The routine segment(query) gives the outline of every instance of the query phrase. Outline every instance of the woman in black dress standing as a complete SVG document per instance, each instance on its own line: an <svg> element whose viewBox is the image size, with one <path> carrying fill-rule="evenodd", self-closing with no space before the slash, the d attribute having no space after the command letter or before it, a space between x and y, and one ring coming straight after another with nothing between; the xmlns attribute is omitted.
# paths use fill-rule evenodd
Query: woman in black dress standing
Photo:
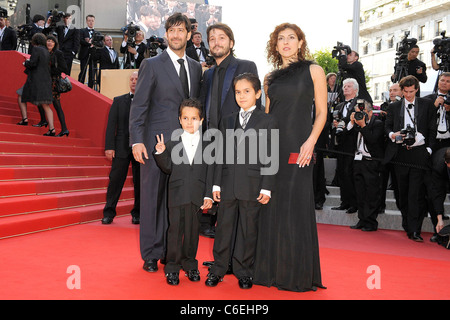
<svg viewBox="0 0 450 320"><path fill-rule="evenodd" d="M277 27L271 35L267 47L268 59L276 69L265 78L266 104L266 111L277 118L279 125L279 170L277 176L277 183L267 210L267 214L261 216L260 235L256 258L254 283L269 286L275 286L280 289L300 292L314 290L318 287L324 288L322 284L316 223L313 184L313 166L312 159L315 145L327 120L327 86L324 72L321 67L305 59L307 52L307 46L304 34L300 28L294 24L285 23Z"/></svg>
<svg viewBox="0 0 450 320"><path fill-rule="evenodd" d="M47 48L50 54L51 72L52 84L53 102L53 106L56 112L61 125L61 132L55 136L60 137L65 135L69 137L69 132L65 120L65 116L61 105L60 98L60 93L56 89L56 83L58 79L61 75L61 73L68 74L68 68L62 51L58 50L58 41L54 35L48 35L47 38Z"/></svg>
<svg viewBox="0 0 450 320"><path fill-rule="evenodd" d="M21 94L19 98L19 105L22 115L22 121L17 124L21 125L28 124L27 113L27 102L37 105L42 105L45 112L46 117L48 121L50 130L44 135L49 136L54 136L53 112L50 107L52 100L52 82L50 74L50 56L46 46L47 37L41 33L37 33L32 37L31 44L33 47L32 53L29 59L25 60L24 65L26 69L25 72L28 76L26 81L21 91Z"/></svg>

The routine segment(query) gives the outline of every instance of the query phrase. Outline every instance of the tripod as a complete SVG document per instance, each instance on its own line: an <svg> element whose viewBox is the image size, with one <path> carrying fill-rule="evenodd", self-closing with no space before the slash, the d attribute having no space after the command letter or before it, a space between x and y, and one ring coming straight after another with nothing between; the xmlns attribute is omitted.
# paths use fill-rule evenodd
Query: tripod
<svg viewBox="0 0 450 320"><path fill-rule="evenodd" d="M438 89L438 84L440 76L445 72L450 72L450 62L448 59L444 59L439 65L439 68L437 77L433 92L433 93L437 93Z"/></svg>
<svg viewBox="0 0 450 320"><path fill-rule="evenodd" d="M408 62L407 57L398 57L397 60L395 67L395 71L394 76L395 77L392 82L395 83L399 81L404 77L408 75Z"/></svg>
<svg viewBox="0 0 450 320"><path fill-rule="evenodd" d="M95 91L100 92L100 73L99 62L100 62L96 51L97 49L92 47L89 51L87 62L81 74L81 79L85 79L88 66L90 67L89 74L93 73L92 74L92 80L90 75L88 75L88 86L95 90Z"/></svg>
<svg viewBox="0 0 450 320"><path fill-rule="evenodd" d="M335 84L332 92L329 93L329 99L328 103L329 107L331 113L332 112L336 106L341 100L340 98L341 98L343 94L342 89L343 76L343 72L341 68L339 68L339 70L337 74Z"/></svg>

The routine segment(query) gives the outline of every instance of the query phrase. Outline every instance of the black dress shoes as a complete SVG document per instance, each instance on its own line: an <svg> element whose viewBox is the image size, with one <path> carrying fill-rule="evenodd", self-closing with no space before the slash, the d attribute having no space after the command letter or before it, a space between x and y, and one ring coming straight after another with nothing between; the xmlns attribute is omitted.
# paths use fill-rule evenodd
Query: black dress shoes
<svg viewBox="0 0 450 320"><path fill-rule="evenodd" d="M346 213L351 214L357 212L357 208L355 207L350 207L346 212Z"/></svg>
<svg viewBox="0 0 450 320"><path fill-rule="evenodd" d="M323 210L323 203L315 203L315 210Z"/></svg>
<svg viewBox="0 0 450 320"><path fill-rule="evenodd" d="M102 223L103 224L110 224L112 223L114 218L110 217L104 217L104 219L103 217L101 221Z"/></svg>
<svg viewBox="0 0 450 320"><path fill-rule="evenodd" d="M377 231L377 228L366 227L362 227L361 230L367 232Z"/></svg>
<svg viewBox="0 0 450 320"><path fill-rule="evenodd" d="M419 233L415 232L408 234L408 238L414 241L419 242L423 242L423 238L421 237Z"/></svg>
<svg viewBox="0 0 450 320"><path fill-rule="evenodd" d="M358 224L355 225L349 227L352 229L361 229L364 227Z"/></svg>
<svg viewBox="0 0 450 320"><path fill-rule="evenodd" d="M170 273L166 274L166 280L169 285L178 285L179 283L179 274L177 273Z"/></svg>
<svg viewBox="0 0 450 320"><path fill-rule="evenodd" d="M242 289L248 289L252 288L253 283L252 282L252 278L248 277L243 277L238 280L239 287Z"/></svg>
<svg viewBox="0 0 450 320"><path fill-rule="evenodd" d="M209 273L205 282L205 285L210 287L214 287L218 285L219 282L223 281L223 278L214 274L210 273Z"/></svg>
<svg viewBox="0 0 450 320"><path fill-rule="evenodd" d="M143 269L148 272L157 272L158 270L158 260L156 259L149 259L144 262Z"/></svg>
<svg viewBox="0 0 450 320"><path fill-rule="evenodd" d="M133 215L132 220L132 224L140 224L140 217L134 217Z"/></svg>
<svg viewBox="0 0 450 320"><path fill-rule="evenodd" d="M200 272L197 270L188 270L190 271L186 272L186 275L190 281L195 282L201 281L200 280Z"/></svg>
<svg viewBox="0 0 450 320"><path fill-rule="evenodd" d="M330 209L335 210L346 210L350 208L351 207L347 206L341 204L341 205L337 207L333 207Z"/></svg>

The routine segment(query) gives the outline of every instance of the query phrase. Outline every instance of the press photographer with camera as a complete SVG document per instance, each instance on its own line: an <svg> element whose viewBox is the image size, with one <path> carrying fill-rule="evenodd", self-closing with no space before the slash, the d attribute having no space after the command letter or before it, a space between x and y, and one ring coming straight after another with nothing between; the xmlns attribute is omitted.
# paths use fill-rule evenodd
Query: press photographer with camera
<svg viewBox="0 0 450 320"><path fill-rule="evenodd" d="M343 81L343 93L345 101L337 105L333 114L333 121L331 129L331 136L335 141L335 149L337 152L336 172L340 189L341 204L337 207L333 207L332 210L347 210L346 213L355 213L357 210L357 205L355 189L353 178L353 159L355 132L354 130L347 130L347 126L350 121L350 117L357 103L357 99L359 86L357 80L350 78Z"/></svg>
<svg viewBox="0 0 450 320"><path fill-rule="evenodd" d="M93 50L95 49L94 43L96 39L94 38L98 37L98 32L94 30L95 20L95 15L86 15L86 21L87 27L80 30L80 47L78 55L78 59L80 60L80 73L78 79L78 81L84 84L87 71L89 67L88 78L88 86L93 89L94 83L94 54Z"/></svg>
<svg viewBox="0 0 450 320"><path fill-rule="evenodd" d="M29 39L30 39L37 33L43 33L44 31L45 21L45 17L39 14L37 14L33 16L31 27L27 35L28 35ZM33 45L30 44L28 48L28 54L32 55Z"/></svg>
<svg viewBox="0 0 450 320"><path fill-rule="evenodd" d="M419 88L419 80L415 77L410 75L401 79L399 84L403 94L403 99L390 105L385 123L385 133L389 136L390 140L385 153L385 163L394 160L394 169L397 179L399 194L399 204L402 217L402 225L410 239L420 242L424 240L420 235L423 218L423 205L425 201L424 188L424 176L430 165L430 158L436 139L436 117L435 108L430 100L415 96Z"/></svg>
<svg viewBox="0 0 450 320"><path fill-rule="evenodd" d="M446 30L441 33L442 38L438 38L433 40L434 46L431 51L431 56L432 68L437 71L450 72L450 38L446 37ZM440 59L440 63L438 63L436 57Z"/></svg>
<svg viewBox="0 0 450 320"><path fill-rule="evenodd" d="M397 44L395 71L391 78L392 83L398 82L405 76L411 75L417 78L421 83L427 83L426 64L417 58L419 54L420 50L419 46L417 44L417 39L413 38L408 38L410 32L406 32L403 40ZM420 97L420 87L415 96Z"/></svg>
<svg viewBox="0 0 450 320"><path fill-rule="evenodd" d="M137 26L131 24L126 27L127 28L124 33L124 37L120 49L120 53L124 54L123 67L125 69L139 69L141 63L144 58L147 51L147 46L144 41L145 33Z"/></svg>
<svg viewBox="0 0 450 320"><path fill-rule="evenodd" d="M384 155L384 124L379 118L373 115L373 104L362 99L358 99L354 110L350 116L350 121L347 126L347 131L353 131L357 134L352 135L353 141L354 156L353 163L353 175L356 193L358 216L359 222L350 228L354 229L360 229L363 231L376 231L378 227L377 217L379 210L379 206L381 179L380 173L381 165L381 160Z"/></svg>
<svg viewBox="0 0 450 320"><path fill-rule="evenodd" d="M7 19L8 18L6 9L0 8L0 51L15 50L16 50L17 42L17 35L14 29L10 28L6 25Z"/></svg>

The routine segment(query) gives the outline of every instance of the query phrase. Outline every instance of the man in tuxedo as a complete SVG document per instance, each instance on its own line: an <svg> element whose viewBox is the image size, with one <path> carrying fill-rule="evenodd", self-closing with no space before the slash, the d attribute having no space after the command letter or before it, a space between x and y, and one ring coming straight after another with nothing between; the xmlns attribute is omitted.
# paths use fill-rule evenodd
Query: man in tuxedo
<svg viewBox="0 0 450 320"><path fill-rule="evenodd" d="M72 67L74 56L78 53L80 46L80 34L79 30L74 27L71 23L72 21L72 17L70 13L65 13L63 19L64 25L58 25L55 30L56 34L59 44L59 49L63 52L64 56L68 69L69 75L70 75ZM48 20L46 26L47 28L51 21L51 15Z"/></svg>
<svg viewBox="0 0 450 320"><path fill-rule="evenodd" d="M17 44L17 35L14 29L8 27L6 24L7 17L0 17L0 51L15 50L16 50Z"/></svg>
<svg viewBox="0 0 450 320"><path fill-rule="evenodd" d="M206 61L206 59L209 53L209 51L203 44L202 40L202 36L200 32L194 32L192 36L192 45L186 49L186 54L193 59L201 63L202 67L206 67L207 66Z"/></svg>
<svg viewBox="0 0 450 320"><path fill-rule="evenodd" d="M355 229L360 229L363 231L376 231L378 227L377 217L379 209L379 204L381 180L380 172L381 164L384 154L384 123L378 118L373 116L373 107L371 103L361 99L358 102L358 108L363 108L358 110L358 116L355 117L356 112L352 112L350 116L350 122L347 127L348 130L355 130L357 134L354 137L353 143L354 149L354 160L353 175L356 193L359 222L350 228ZM359 117L362 113L364 118Z"/></svg>
<svg viewBox="0 0 450 320"><path fill-rule="evenodd" d="M234 58L234 47L235 43L233 30L227 25L220 23L208 27L207 32L207 39L210 50L210 54L215 58L216 64L204 73L201 94L201 99L205 108L205 119L203 123L203 129L218 129L221 118L240 110L236 101L234 91L232 87L233 79L238 75L245 73L250 73L258 75L256 64L251 61ZM204 214L202 220L201 234L210 237L214 237L214 227L217 219L216 215ZM257 100L257 108L261 108L261 99Z"/></svg>
<svg viewBox="0 0 450 320"><path fill-rule="evenodd" d="M423 239L420 235L423 216L422 210L425 199L424 190L424 175L429 168L432 149L435 143L437 130L436 121L436 112L432 102L427 99L416 97L416 93L419 88L419 80L413 76L405 76L399 83L403 95L403 99L390 105L388 111L385 126L385 133L389 136L390 140L385 153L385 162L395 160L394 167L398 185L400 210L402 214L402 225L409 238L420 243ZM412 134L410 140L403 130L409 127L414 130L416 134Z"/></svg>
<svg viewBox="0 0 450 320"><path fill-rule="evenodd" d="M355 213L357 210L357 205L353 174L353 167L355 130L348 130L347 126L350 122L350 117L356 106L359 87L358 83L355 79L350 78L343 80L343 94L346 100L335 107L339 114L340 121L333 120L332 131L331 135L335 137L336 150L342 153L337 153L337 159L336 163L337 167L336 171L339 183L341 202L340 206L331 208L334 210L347 210L346 213Z"/></svg>
<svg viewBox="0 0 450 320"><path fill-rule="evenodd" d="M100 56L100 69L119 69L119 62L118 55L117 51L114 50L112 37L109 35L105 35L104 38L104 44L105 44L103 48L99 50Z"/></svg>
<svg viewBox="0 0 450 320"><path fill-rule="evenodd" d="M120 53L125 54L124 59L124 69L139 69L142 62L145 58L146 50L147 52L147 47L144 41L144 31L140 30L136 32L134 46L128 45L128 41L127 30L124 35L124 39L120 48Z"/></svg>
<svg viewBox="0 0 450 320"><path fill-rule="evenodd" d="M166 251L165 234L167 230L167 176L158 167L153 157L149 158L147 150L153 150L156 143L156 135L162 134L166 137L171 137L172 132L180 127L178 116L178 110L181 103L187 97L195 98L199 96L202 71L200 64L185 55L186 43L190 36L190 21L179 12L169 17L165 25L168 48L161 54L153 58L144 60L141 65L139 73L139 80L136 87L136 94L130 109L130 141L135 159L141 163L141 214L140 243L141 255L144 262L144 270L154 272L158 270L157 260L164 258Z"/></svg>
<svg viewBox="0 0 450 320"><path fill-rule="evenodd" d="M80 73L78 79L78 81L84 84L87 71L89 68L88 75L88 86L93 89L94 81L94 75L93 64L94 62L93 51L92 51L94 47L92 41L95 31L94 27L95 23L95 16L93 15L86 16L86 21L87 27L80 30L80 47L78 55L78 59L80 60Z"/></svg>
<svg viewBox="0 0 450 320"><path fill-rule="evenodd" d="M105 139L105 154L108 160L112 161L111 171L109 177L110 181L107 189L106 202L103 212L102 224L111 224L116 214L116 207L121 194L122 189L127 177L130 163L131 162L132 167L134 190L134 206L131 212L133 224L139 224L140 216L140 170L139 165L133 157L131 148L129 145L129 114L131 103L133 99L138 78L138 72L134 72L130 77L129 82L130 92L121 96L115 97L109 113Z"/></svg>

